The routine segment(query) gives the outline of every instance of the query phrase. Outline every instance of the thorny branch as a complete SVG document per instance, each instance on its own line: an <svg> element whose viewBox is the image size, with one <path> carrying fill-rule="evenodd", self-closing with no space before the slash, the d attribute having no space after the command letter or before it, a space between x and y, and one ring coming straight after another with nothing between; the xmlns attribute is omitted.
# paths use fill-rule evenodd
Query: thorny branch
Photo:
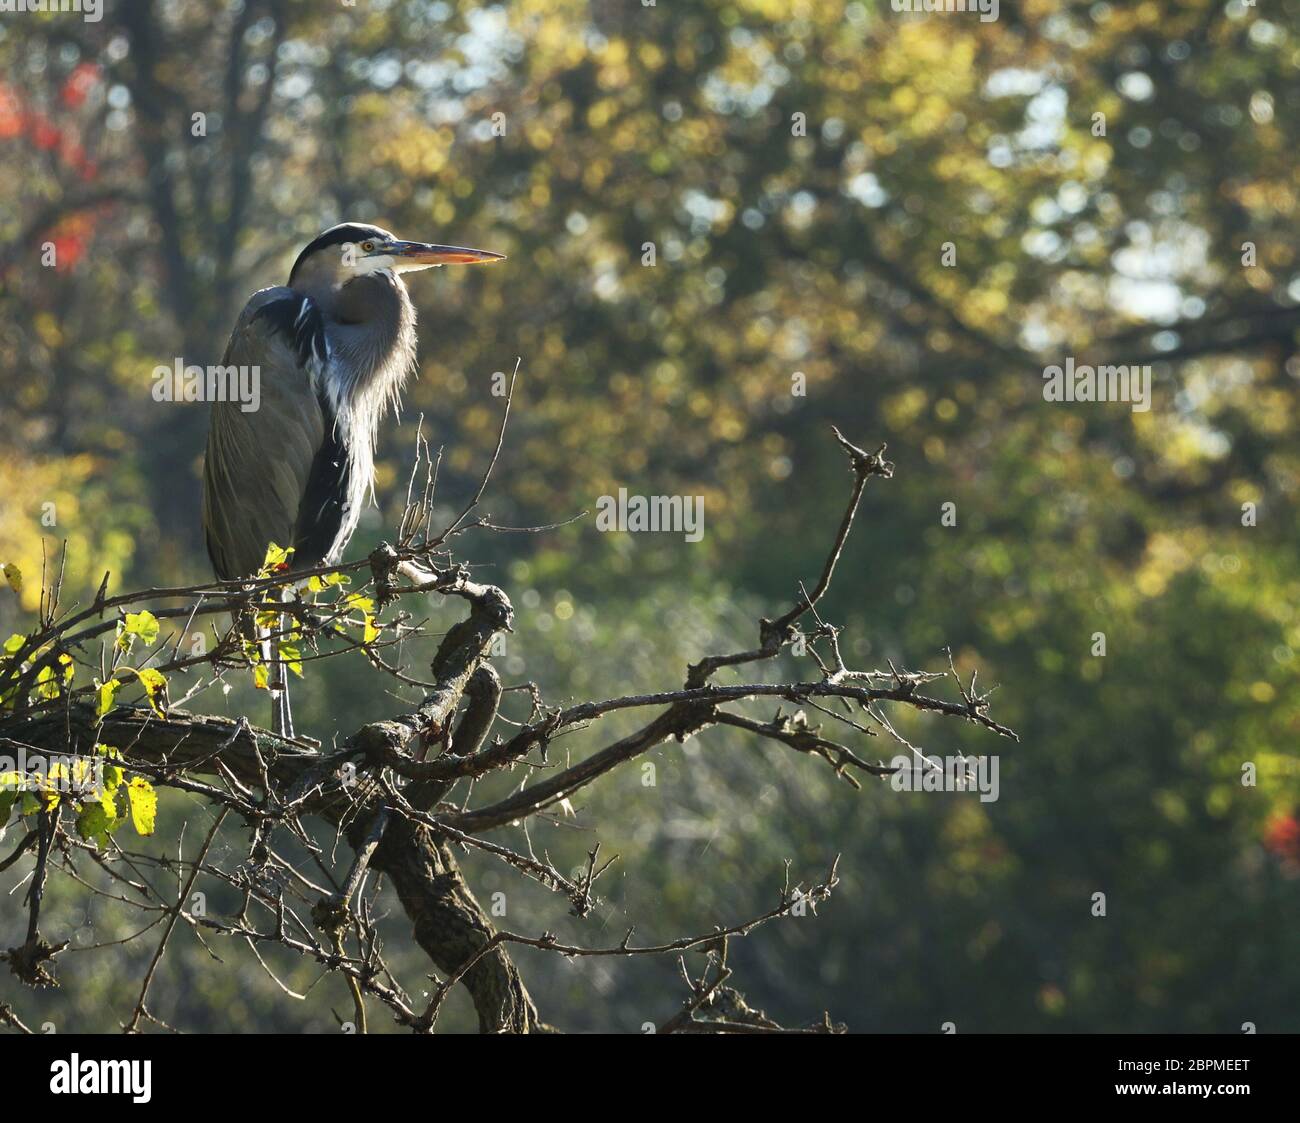
<svg viewBox="0 0 1300 1123"><path fill-rule="evenodd" d="M350 564L109 596L107 574L90 606L61 610L61 565L43 592L40 624L0 659L0 749L85 754L96 744L112 745L132 772L213 807L216 819L194 858L162 857L83 840L71 829L64 802L30 819L0 870L29 866L27 941L3 954L13 972L30 985L52 984L51 966L67 945L47 942L39 928L42 891L51 872L152 919L128 940L162 927L126 1030L157 1020L146 1005L151 982L180 921L200 940L219 934L245 944L286 996L302 998L275 975L265 949L309 958L346 982L358 1029L365 1030L367 996L384 1006L400 1026L431 1033L454 986L468 989L484 1032L547 1031L508 952L517 945L567 957L680 955L691 948L708 951L707 967L697 980L681 964L688 997L659 1033L835 1032L828 1016L801 1031L786 1029L749 1005L729 983L728 945L757 927L828 900L837 882L838 858L826 877L806 890L785 886L772 910L696 935L654 944L634 944L634 927L612 947L497 929L463 880L456 853L472 849L568 899L573 917L592 914L598 881L618 857L602 860L596 842L580 875L567 876L532 848L527 825L606 774L661 745L722 726L821 760L852 787L895 770L851 743L882 735L913 751L885 710L894 706L969 721L1005 738L1016 735L990 717L988 696L960 679L949 655L946 671L853 670L841 658L840 631L819 614L870 479L893 476L884 446L870 454L833 431L853 474L849 497L818 578L777 618L760 620L755 648L705 656L686 669L682 686L550 708L535 684L504 689L488 658L495 635L513 628L513 606L503 590L477 581L451 554L451 541L472 528L500 530L486 517L471 521L502 448L514 377L496 447L473 499L441 533L430 528L440 454L432 454L421 432L397 540ZM99 705L101 684L113 679L127 692L147 667L171 683L188 681L188 701L233 675L257 672L256 649L246 642L250 620L273 611L289 621L274 638L307 663L361 651L379 672L425 692L418 707L361 728L332 749L280 738L247 722L186 714L155 689L142 705ZM415 1004L385 962L374 911L383 878L391 883L421 946L440 973L428 1002ZM412 676L400 659L425 628L400 604L432 595L466 601L469 613L443 637L425 679ZM641 727L555 770L546 759L551 741L625 711L652 711ZM715 684L717 673L773 659L801 638L821 677ZM140 645L119 643L127 614L147 608L157 621L183 621L183 628ZM200 878L223 886L239 903L230 915L208 916L187 906ZM479 781L517 769L547 773L494 800L476 801ZM530 709L523 722L507 721L498 711L506 690L526 690ZM200 654L180 642L195 620L213 621L214 644ZM165 898L144 871L176 871L178 891ZM70 665L91 670L96 686L73 685L55 672ZM235 821L248 827L242 860L232 860ZM0 1025L27 1032L16 1011L0 1005ZM808 709L839 725L838 740L808 719ZM942 698L927 687L951 678L958 697ZM735 708L777 702L766 718ZM523 843L481 837L506 827ZM473 784L454 804L444 802L456 784ZM337 855L340 840L353 851L349 861ZM87 880L88 861L104 882Z"/></svg>

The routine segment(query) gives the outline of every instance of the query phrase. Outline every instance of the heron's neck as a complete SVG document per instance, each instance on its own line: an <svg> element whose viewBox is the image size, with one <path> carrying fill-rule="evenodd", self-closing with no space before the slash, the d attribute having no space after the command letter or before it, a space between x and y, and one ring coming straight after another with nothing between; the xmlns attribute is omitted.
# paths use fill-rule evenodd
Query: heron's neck
<svg viewBox="0 0 1300 1123"><path fill-rule="evenodd" d="M396 409L404 383L414 366L416 341L415 312L404 285L394 274L384 271L354 280L335 291L324 305L332 356L324 373L326 389L341 417L347 414L348 427L371 436L389 405Z"/></svg>

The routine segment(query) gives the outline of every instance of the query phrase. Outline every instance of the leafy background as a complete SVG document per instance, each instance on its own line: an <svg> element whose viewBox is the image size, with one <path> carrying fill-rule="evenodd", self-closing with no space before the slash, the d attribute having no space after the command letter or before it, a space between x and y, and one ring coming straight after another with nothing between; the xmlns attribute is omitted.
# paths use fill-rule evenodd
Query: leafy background
<svg viewBox="0 0 1300 1123"><path fill-rule="evenodd" d="M217 362L236 311L254 288L281 282L302 243L341 218L508 253L506 266L419 275L411 285L421 316L420 376L382 440L379 499L351 546L361 556L395 524L419 416L444 455L440 497L449 513L473 491L500 418L491 378L522 357L522 387L487 509L506 525L562 521L611 492L704 495L706 537L597 534L591 517L549 534L476 537L466 553L522 610L500 666L508 682L538 681L550 701L672 686L702 651L742 642L816 572L849 483L829 423L866 445L888 440L897 478L871 488L826 611L858 665L978 666L1019 746L921 719L904 727L934 753L1001 751L1001 800L849 789L809 762L717 731L656 753L654 787L635 768L606 778L532 844L576 867L596 836L621 861L587 922L479 855L465 858L476 893L502 893L511 929L601 943L695 932L769 908L785 875L815 877L841 852L841 888L818 916L780 922L736 944L732 959L749 998L785 1022L832 1014L860 1031L1238 1031L1300 1030L1300 807L1296 493L1300 475L1299 2L1005 3L996 23L956 14L907 17L865 0L520 0L506 4L109 1L103 21L13 14L0 23L0 557L29 575L21 597L0 589L3 634L29 627L42 565L66 540L66 597L85 601L108 569L117 589L206 578L197 507L206 407L151 400L156 364ZM305 961L275 960L291 1001L241 945L201 946L188 932L168 950L150 1005L185 1030L334 1030L347 993ZM545 1017L567 1030L635 1031L672 1013L681 996L673 962L559 959L522 952L521 965ZM61 988L34 995L0 979L0 1000L61 1029L113 1030L128 1013L153 944L148 936L60 960ZM300 725L326 742L405 704L363 661L334 661L311 672L296 704ZM1066 357L1153 365L1154 408L1043 402L1042 369ZM140 916L65 880L54 885L45 925L83 949L129 936ZM211 812L164 793L155 848L197 847ZM2 946L21 942L23 863L3 875ZM394 900L387 948L418 992L422 964ZM207 712L260 715L266 700L243 684L195 700ZM235 826L217 844L235 862L247 840ZM571 737L573 754L599 747L604 728ZM435 632L456 614L430 603ZM473 1024L460 1002L449 1026Z"/></svg>

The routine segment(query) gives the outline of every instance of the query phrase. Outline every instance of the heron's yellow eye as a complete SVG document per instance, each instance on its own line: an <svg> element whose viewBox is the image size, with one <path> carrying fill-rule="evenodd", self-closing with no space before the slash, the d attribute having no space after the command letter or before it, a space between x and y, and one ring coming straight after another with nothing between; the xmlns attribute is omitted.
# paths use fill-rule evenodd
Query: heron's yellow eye
<svg viewBox="0 0 1300 1123"><path fill-rule="evenodd" d="M372 252L375 248L375 243L372 241L364 241L361 246L364 252Z"/></svg>

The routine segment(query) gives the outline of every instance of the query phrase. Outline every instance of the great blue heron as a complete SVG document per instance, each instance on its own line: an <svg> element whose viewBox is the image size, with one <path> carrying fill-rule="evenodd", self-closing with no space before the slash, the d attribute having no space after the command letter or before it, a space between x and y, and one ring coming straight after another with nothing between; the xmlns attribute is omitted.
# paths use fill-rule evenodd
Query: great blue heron
<svg viewBox="0 0 1300 1123"><path fill-rule="evenodd" d="M226 581L255 574L263 564L269 543L293 547L292 568L299 570L337 561L354 531L367 494L373 492L375 446L379 423L390 404L396 409L403 386L415 363L415 312L400 274L434 266L498 261L505 255L481 250L400 240L377 226L345 222L323 232L300 252L286 285L262 289L250 299L237 321L221 365L260 370L260 407L246 413L238 402L213 402L204 464L203 521L208 552L218 577ZM279 660L272 658L273 726L281 735L294 736L287 690Z"/></svg>

